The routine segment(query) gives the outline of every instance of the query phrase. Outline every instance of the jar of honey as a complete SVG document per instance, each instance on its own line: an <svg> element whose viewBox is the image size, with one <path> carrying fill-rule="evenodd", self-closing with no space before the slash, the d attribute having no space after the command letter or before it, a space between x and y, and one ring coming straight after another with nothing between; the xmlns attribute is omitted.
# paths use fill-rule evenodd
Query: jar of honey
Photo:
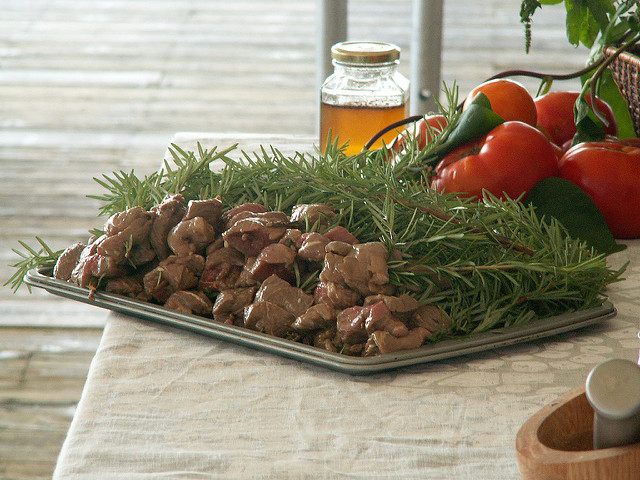
<svg viewBox="0 0 640 480"><path fill-rule="evenodd" d="M329 131L333 142L337 139L339 147L348 142L346 154L350 155L359 153L367 142L377 133L385 127L408 116L409 112L409 80L397 71L400 57L400 49L393 44L374 42L342 42L333 46L331 51L334 68L333 74L328 77L321 87L320 124L320 151L325 152ZM399 133L394 130L379 139L371 148L379 148L384 141L388 145Z"/></svg>

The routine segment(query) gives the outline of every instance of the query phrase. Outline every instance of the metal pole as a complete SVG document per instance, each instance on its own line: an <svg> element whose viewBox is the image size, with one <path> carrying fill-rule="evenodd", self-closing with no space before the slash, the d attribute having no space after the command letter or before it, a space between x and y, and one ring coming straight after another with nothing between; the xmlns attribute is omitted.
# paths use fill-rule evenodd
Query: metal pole
<svg viewBox="0 0 640 480"><path fill-rule="evenodd" d="M439 96L441 88L441 65L443 0L413 0L412 13L413 20L412 25L410 65L411 95L411 115L424 114L437 109L436 100Z"/></svg>
<svg viewBox="0 0 640 480"><path fill-rule="evenodd" d="M333 70L330 51L332 46L336 43L347 40L347 0L317 0L317 40L316 44L317 48L316 53L316 89L318 97L322 83ZM316 134L319 134L319 99L316 108Z"/></svg>

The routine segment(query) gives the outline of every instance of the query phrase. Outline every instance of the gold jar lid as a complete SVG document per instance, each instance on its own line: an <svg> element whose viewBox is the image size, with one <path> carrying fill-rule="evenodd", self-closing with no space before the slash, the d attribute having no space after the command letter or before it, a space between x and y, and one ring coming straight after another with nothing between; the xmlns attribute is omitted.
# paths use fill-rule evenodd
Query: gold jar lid
<svg viewBox="0 0 640 480"><path fill-rule="evenodd" d="M333 46L331 50L332 58L339 62L354 64L374 64L391 63L399 60L400 54L400 48L393 44L378 42L341 42Z"/></svg>

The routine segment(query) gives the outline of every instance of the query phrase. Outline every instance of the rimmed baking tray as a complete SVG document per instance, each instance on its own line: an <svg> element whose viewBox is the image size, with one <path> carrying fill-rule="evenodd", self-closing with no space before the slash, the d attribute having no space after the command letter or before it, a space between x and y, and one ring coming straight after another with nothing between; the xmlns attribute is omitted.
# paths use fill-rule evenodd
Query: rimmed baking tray
<svg viewBox="0 0 640 480"><path fill-rule="evenodd" d="M333 370L354 375L370 374L469 354L542 338L582 328L614 316L617 312L609 301L599 307L577 312L568 313L535 321L525 325L496 329L456 339L445 340L410 350L370 357L352 357L243 328L214 321L206 318L170 310L156 305L115 294L97 291L90 299L88 289L53 278L35 269L25 275L25 283L31 286L41 288L55 295L179 328L327 368Z"/></svg>

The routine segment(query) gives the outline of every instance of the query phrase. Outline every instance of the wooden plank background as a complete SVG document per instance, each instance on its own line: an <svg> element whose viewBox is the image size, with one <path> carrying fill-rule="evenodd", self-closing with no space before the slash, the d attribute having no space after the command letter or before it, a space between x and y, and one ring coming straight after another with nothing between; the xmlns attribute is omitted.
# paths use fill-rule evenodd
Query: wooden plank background
<svg viewBox="0 0 640 480"><path fill-rule="evenodd" d="M8 265L19 259L12 251L22 239L33 245L37 234L57 250L85 237L89 228L102 225L105 219L96 217L98 203L85 197L102 191L92 178L121 169L147 174L159 165L171 136L177 131L198 131L314 134L316 128L315 41L315 0L85 0L0 0L0 283L4 284L14 271ZM0 479L22 480L50 478L104 324L106 312L21 288L15 295L6 287L0 289ZM461 95L492 74L509 68L527 68L564 73L581 67L587 51L566 45L563 10L551 7L535 16L533 53L525 55L517 0L453 0L445 2L443 53L443 81L460 86ZM349 5L349 38L395 42L403 48L401 71L409 75L411 0L352 0ZM577 83L569 82L561 88L575 88ZM534 91L536 83L522 80Z"/></svg>

